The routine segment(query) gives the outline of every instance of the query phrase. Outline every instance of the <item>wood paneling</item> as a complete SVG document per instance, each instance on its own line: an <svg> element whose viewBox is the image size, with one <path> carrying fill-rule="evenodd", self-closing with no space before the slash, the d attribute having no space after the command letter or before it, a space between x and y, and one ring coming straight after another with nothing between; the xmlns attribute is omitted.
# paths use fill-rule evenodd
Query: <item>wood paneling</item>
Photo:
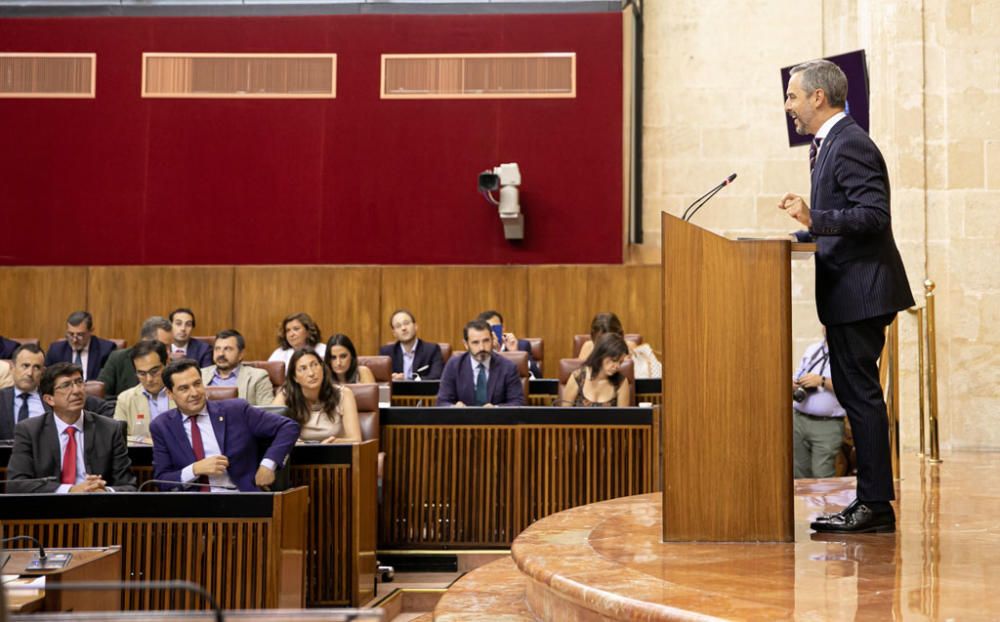
<svg viewBox="0 0 1000 622"><path fill-rule="evenodd" d="M427 266L399 267L387 266L382 269L382 314L379 320L380 344L393 340L389 323L389 313L398 308L408 308L415 314L418 323L421 338L429 341L451 343L456 353L462 351L462 327L481 312L488 309L498 310L504 317L506 327L519 336L527 336L529 322L528 277L529 268L521 266Z"/></svg>
<svg viewBox="0 0 1000 622"><path fill-rule="evenodd" d="M545 370L547 376L553 377L558 368L559 359L572 357L573 334L589 333L591 321L597 312L610 311L619 315L626 332L642 334L644 342L650 343L659 358L662 352L660 265L602 265L598 266L533 266L528 273L528 298L531 311L528 329L530 336L545 338Z"/></svg>
<svg viewBox="0 0 1000 622"><path fill-rule="evenodd" d="M87 308L87 267L4 267L0 272L0 335L7 337L39 338L44 348L54 340L65 337L66 328L65 319L73 311ZM95 330L99 336L115 337L105 319L95 315Z"/></svg>
<svg viewBox="0 0 1000 622"><path fill-rule="evenodd" d="M197 324L193 335L213 335L218 331L233 326L233 266L108 266L89 268L88 289L88 303L100 330L100 336L123 338L131 344L138 340L141 324L148 317L154 315L167 316L174 308L185 307L192 309L196 316Z"/></svg>
<svg viewBox="0 0 1000 622"><path fill-rule="evenodd" d="M267 357L277 345L276 336L283 317L295 312L307 312L317 323L325 340L337 332L348 334L361 354L377 351L378 324L382 321L379 314L380 267L294 266L270 266L266 267L235 267L236 297L233 312L235 324L248 340L248 359L262 359Z"/></svg>

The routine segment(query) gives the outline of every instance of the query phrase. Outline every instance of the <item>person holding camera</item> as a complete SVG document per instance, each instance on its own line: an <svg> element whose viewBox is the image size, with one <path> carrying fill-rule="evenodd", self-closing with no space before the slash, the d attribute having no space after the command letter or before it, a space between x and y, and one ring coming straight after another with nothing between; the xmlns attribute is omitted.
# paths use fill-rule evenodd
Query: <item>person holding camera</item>
<svg viewBox="0 0 1000 622"><path fill-rule="evenodd" d="M835 395L831 378L829 350L825 337L807 348L792 382L793 417L794 478L822 478L835 476L835 460L843 444L846 413Z"/></svg>

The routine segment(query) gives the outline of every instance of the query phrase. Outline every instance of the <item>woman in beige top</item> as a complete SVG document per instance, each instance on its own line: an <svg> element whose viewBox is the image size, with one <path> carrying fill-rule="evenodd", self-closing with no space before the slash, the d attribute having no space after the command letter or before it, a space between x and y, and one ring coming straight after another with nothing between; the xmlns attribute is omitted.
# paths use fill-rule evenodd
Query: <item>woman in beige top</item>
<svg viewBox="0 0 1000 622"><path fill-rule="evenodd" d="M333 374L314 349L307 347L298 350L292 355L289 364L290 373L282 390L278 392L274 404L287 405L287 415L301 425L300 441L329 443L340 442L360 442L362 438L355 397L349 388L335 385L332 380Z"/></svg>

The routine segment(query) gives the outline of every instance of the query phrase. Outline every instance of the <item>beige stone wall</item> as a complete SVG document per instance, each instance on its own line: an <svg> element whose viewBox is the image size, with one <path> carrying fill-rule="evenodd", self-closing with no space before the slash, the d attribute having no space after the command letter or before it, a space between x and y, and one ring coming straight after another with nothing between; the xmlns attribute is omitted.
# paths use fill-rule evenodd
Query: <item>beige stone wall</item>
<svg viewBox="0 0 1000 622"><path fill-rule="evenodd" d="M938 359L943 447L1000 449L1000 209L1000 3L995 0L826 0L822 2L771 1L738 3L715 0L645 0L643 169L644 185L643 220L648 244L659 244L659 212L678 214L696 197L735 170L740 177L697 216L696 223L725 235L761 235L785 233L796 227L775 205L786 190L808 195L807 150L787 147L778 68L804 60L864 48L868 56L872 108L871 133L888 161L893 191L893 227L917 301L923 302L923 279L930 277L938 283ZM903 447L916 447L917 380L915 319L910 313L900 317ZM800 262L793 270L793 315L796 358L820 330L813 305L812 262Z"/></svg>

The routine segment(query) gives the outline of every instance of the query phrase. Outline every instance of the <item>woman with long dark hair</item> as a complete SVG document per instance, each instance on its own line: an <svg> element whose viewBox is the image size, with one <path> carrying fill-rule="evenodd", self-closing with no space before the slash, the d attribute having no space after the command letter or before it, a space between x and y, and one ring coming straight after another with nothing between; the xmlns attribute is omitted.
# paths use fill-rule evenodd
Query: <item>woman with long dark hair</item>
<svg viewBox="0 0 1000 622"><path fill-rule="evenodd" d="M376 382L373 374L367 366L359 365L355 346L348 336L339 332L330 338L326 345L326 354L324 359L334 373L333 381L337 384L367 384Z"/></svg>
<svg viewBox="0 0 1000 622"><path fill-rule="evenodd" d="M595 346L583 366L570 376L565 387L562 401L577 406L629 406L631 402L631 388L628 381L619 370L629 351L628 346L622 336L615 333L608 333L598 338Z"/></svg>
<svg viewBox="0 0 1000 622"><path fill-rule="evenodd" d="M348 387L338 386L333 381L333 373L314 349L307 347L295 351L291 358L285 384L273 403L287 406L287 416L297 421L301 426L300 441L318 441L325 444L336 442L360 442L362 438L356 402L353 394Z"/></svg>

